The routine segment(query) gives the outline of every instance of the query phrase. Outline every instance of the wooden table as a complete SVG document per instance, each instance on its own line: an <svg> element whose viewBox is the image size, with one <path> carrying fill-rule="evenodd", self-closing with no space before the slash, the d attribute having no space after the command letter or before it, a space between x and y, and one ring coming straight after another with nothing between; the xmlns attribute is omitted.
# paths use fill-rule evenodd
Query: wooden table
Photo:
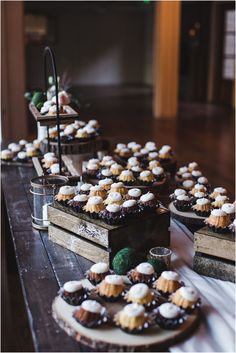
<svg viewBox="0 0 236 353"><path fill-rule="evenodd" d="M90 267L92 263L84 258L49 241L47 232L33 229L31 223L32 201L32 196L30 192L30 180L36 174L33 168L26 167L6 166L2 166L2 187L15 253L22 290L30 328L35 351L43 351L54 352L65 351L69 352L74 351L90 351L92 350L79 344L62 331L54 321L51 315L51 308L52 302L58 290L66 281L83 278L86 270Z"/></svg>

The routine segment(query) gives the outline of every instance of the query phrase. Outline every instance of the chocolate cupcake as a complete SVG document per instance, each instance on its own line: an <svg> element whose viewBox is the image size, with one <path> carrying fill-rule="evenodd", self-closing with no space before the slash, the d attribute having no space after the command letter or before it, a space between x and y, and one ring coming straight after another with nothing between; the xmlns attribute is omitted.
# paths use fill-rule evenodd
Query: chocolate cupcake
<svg viewBox="0 0 236 353"><path fill-rule="evenodd" d="M108 204L105 209L100 214L100 219L101 219L108 224L113 225L117 225L123 222L123 218L124 219L121 212L121 206L115 203L111 203L113 204Z"/></svg>
<svg viewBox="0 0 236 353"><path fill-rule="evenodd" d="M114 273L109 269L109 265L107 263L103 262L99 262L95 264L91 266L91 267L86 273L86 277L92 284L96 286L98 284L108 275Z"/></svg>
<svg viewBox="0 0 236 353"><path fill-rule="evenodd" d="M84 288L81 281L70 281L66 282L60 292L61 292L61 296L68 304L76 306L82 304L80 303L86 299L87 299L88 295L87 291Z"/></svg>
<svg viewBox="0 0 236 353"><path fill-rule="evenodd" d="M105 208L102 197L98 196L92 196L94 197L89 197L89 198L85 206L84 205L84 210L91 218L98 219L99 217L99 212L100 212Z"/></svg>
<svg viewBox="0 0 236 353"><path fill-rule="evenodd" d="M103 323L107 322L108 318L107 317L106 309L98 302L94 300L85 300L81 305L73 314L74 319L79 323L84 326L88 328L93 328L99 326Z"/></svg>
<svg viewBox="0 0 236 353"><path fill-rule="evenodd" d="M85 206L88 200L88 196L84 194L77 194L72 200L68 201L68 205L75 211L79 213L82 213Z"/></svg>
<svg viewBox="0 0 236 353"><path fill-rule="evenodd" d="M231 223L231 221L230 216L220 209L213 209L211 212L210 216L205 220L205 222L210 229L211 230L214 232L219 233L223 233L228 231L228 228Z"/></svg>
<svg viewBox="0 0 236 353"><path fill-rule="evenodd" d="M152 172L154 176L155 180L155 181L160 182L164 180L165 176L164 169L161 167L156 167L152 169Z"/></svg>
<svg viewBox="0 0 236 353"><path fill-rule="evenodd" d="M185 314L184 316L184 311L179 308L179 307L172 303L166 303L162 304L155 310L156 314L156 323L162 328L166 330L170 330L178 328L179 326L183 324L186 319Z"/></svg>
<svg viewBox="0 0 236 353"><path fill-rule="evenodd" d="M193 179L197 181L199 177L203 176L202 175L202 172L199 170L194 170L191 172L191 176L192 174Z"/></svg>
<svg viewBox="0 0 236 353"><path fill-rule="evenodd" d="M114 320L115 324L119 327L124 331L130 334L136 334L141 332L145 329L149 327L149 318L143 306L136 303L132 303L127 305L120 311L116 314L115 313Z"/></svg>
<svg viewBox="0 0 236 353"><path fill-rule="evenodd" d="M151 186L155 180L155 179L151 171L149 170L144 170L146 171L142 171L139 176L138 179L142 185L147 186Z"/></svg>
<svg viewBox="0 0 236 353"><path fill-rule="evenodd" d="M110 301L116 301L120 299L124 291L125 286L123 281L122 276L116 275L107 275L104 280L100 283L97 289L97 294L102 298L105 300Z"/></svg>
<svg viewBox="0 0 236 353"><path fill-rule="evenodd" d="M139 205L142 210L146 212L155 211L158 206L158 203L156 199L154 194L150 192L147 193L142 195L139 200Z"/></svg>
<svg viewBox="0 0 236 353"><path fill-rule="evenodd" d="M90 190L93 185L89 183L85 183L81 185L79 192L79 194L82 194L89 195L90 191Z"/></svg>
<svg viewBox="0 0 236 353"><path fill-rule="evenodd" d="M94 178L96 178L99 170L99 166L96 164L88 163L86 169L86 173L89 177Z"/></svg>
<svg viewBox="0 0 236 353"><path fill-rule="evenodd" d="M67 185L60 187L59 192L55 197L55 200L61 204L65 206L67 206L68 202L69 201L73 199L75 195L75 188L68 185Z"/></svg>
<svg viewBox="0 0 236 353"><path fill-rule="evenodd" d="M110 192L104 202L105 205L111 204L115 204L120 205L123 203L122 195L120 193L116 192Z"/></svg>
<svg viewBox="0 0 236 353"><path fill-rule="evenodd" d="M132 171L135 178L138 178L140 174L143 170L139 165L135 165L137 166L133 166L131 169L131 171Z"/></svg>
<svg viewBox="0 0 236 353"><path fill-rule="evenodd" d="M97 176L99 180L100 179L101 180L105 178L114 179L112 180L116 179L113 177L112 171L111 173L110 169L106 168L102 169L101 169L98 174ZM114 162L113 163L114 165Z"/></svg>
<svg viewBox="0 0 236 353"><path fill-rule="evenodd" d="M132 218L138 216L140 209L139 209L137 201L133 199L132 199L125 201L122 205L122 215L125 219L128 218Z"/></svg>
<svg viewBox="0 0 236 353"><path fill-rule="evenodd" d="M181 212L187 212L191 209L192 203L192 199L187 195L179 195L173 203L176 209Z"/></svg>
<svg viewBox="0 0 236 353"><path fill-rule="evenodd" d="M200 299L198 293L195 288L184 286L180 287L175 293L172 294L171 298L171 302L180 308L184 310L189 314L194 311L195 308L200 306Z"/></svg>
<svg viewBox="0 0 236 353"><path fill-rule="evenodd" d="M192 208L196 215L200 216L201 217L208 217L210 215L211 209L212 208L210 200L206 198L200 198L198 199L197 199L195 204Z"/></svg>
<svg viewBox="0 0 236 353"><path fill-rule="evenodd" d="M16 161L23 163L27 163L29 160L25 151L22 151L18 153L15 159L16 159Z"/></svg>
<svg viewBox="0 0 236 353"><path fill-rule="evenodd" d="M186 195L187 193L187 191L183 189L178 188L176 189L175 189L173 194L170 195L170 197L172 200L176 200L178 196L182 195Z"/></svg>
<svg viewBox="0 0 236 353"><path fill-rule="evenodd" d="M127 196L126 194L126 199L129 200L129 199L133 199L137 201L138 201L142 194L141 190L138 188L133 188L129 190Z"/></svg>
<svg viewBox="0 0 236 353"><path fill-rule="evenodd" d="M130 170L123 170L120 175L119 175L117 179L122 182L125 184L123 185L131 185L135 182L135 178L132 171Z"/></svg>
<svg viewBox="0 0 236 353"><path fill-rule="evenodd" d="M181 187L186 190L189 191L194 187L195 183L194 181L189 179L190 180L185 180L181 183Z"/></svg>
<svg viewBox="0 0 236 353"><path fill-rule="evenodd" d="M144 283L148 285L154 282L156 278L156 275L153 267L150 263L146 262L139 264L136 268L129 271L127 275L129 279L133 284L140 283Z"/></svg>

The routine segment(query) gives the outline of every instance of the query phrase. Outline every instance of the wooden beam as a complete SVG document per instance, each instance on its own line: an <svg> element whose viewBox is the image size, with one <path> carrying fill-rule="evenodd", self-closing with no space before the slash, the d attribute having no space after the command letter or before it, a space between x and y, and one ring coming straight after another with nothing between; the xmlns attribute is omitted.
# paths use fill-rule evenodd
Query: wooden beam
<svg viewBox="0 0 236 353"><path fill-rule="evenodd" d="M21 1L17 1L9 2L5 1L1 2L2 20L2 110L2 129L3 141L17 140L21 138L27 138L27 123L26 106L24 97L25 87L25 58L24 35L24 3Z"/></svg>
<svg viewBox="0 0 236 353"><path fill-rule="evenodd" d="M154 43L154 81L153 104L153 113L156 118L173 118L177 115L178 101L179 75L179 60L180 38L180 18L181 6L180 1L159 1L155 3Z"/></svg>

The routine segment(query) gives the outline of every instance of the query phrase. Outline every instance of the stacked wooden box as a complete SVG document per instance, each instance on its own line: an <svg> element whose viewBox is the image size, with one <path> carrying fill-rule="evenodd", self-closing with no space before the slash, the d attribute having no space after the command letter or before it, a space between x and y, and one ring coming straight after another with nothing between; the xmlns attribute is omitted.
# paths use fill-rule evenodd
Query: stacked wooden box
<svg viewBox="0 0 236 353"><path fill-rule="evenodd" d="M194 245L195 255L193 261L193 269L200 274L208 276L227 281L235 282L235 235L230 232L221 234L213 232L206 227L200 229L194 233Z"/></svg>
<svg viewBox="0 0 236 353"><path fill-rule="evenodd" d="M124 247L132 247L141 252L148 253L149 249L155 246L163 246L168 247L170 244L170 235L169 231L170 219L169 211L163 207L159 207L156 212L152 214L142 215L136 219L130 220L121 225L115 226L109 225L100 220L94 220L84 214L79 214L67 207L64 207L57 203L48 207L48 215L50 223L48 231L49 239L58 244L94 262L103 261L110 263L117 252Z"/></svg>

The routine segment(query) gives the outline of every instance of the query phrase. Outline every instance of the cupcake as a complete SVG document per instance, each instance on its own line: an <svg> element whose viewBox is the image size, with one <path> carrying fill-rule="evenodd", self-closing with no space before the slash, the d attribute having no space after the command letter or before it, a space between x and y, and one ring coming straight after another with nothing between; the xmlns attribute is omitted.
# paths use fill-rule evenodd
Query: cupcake
<svg viewBox="0 0 236 353"><path fill-rule="evenodd" d="M150 170L146 170L141 172L138 178L140 182L144 185L149 186L147 185L152 185L152 184L155 180L155 179L151 171Z"/></svg>
<svg viewBox="0 0 236 353"><path fill-rule="evenodd" d="M193 170L191 173L191 174L194 180L195 179L197 181L199 177L203 176L202 175L202 172L198 170Z"/></svg>
<svg viewBox="0 0 236 353"><path fill-rule="evenodd" d="M137 201L138 201L140 197L142 194L141 190L137 188L133 188L129 190L127 196L126 194L126 199L133 199Z"/></svg>
<svg viewBox="0 0 236 353"><path fill-rule="evenodd" d="M73 187L66 185L61 187L60 186L59 193L55 196L55 200L63 205L67 205L68 201L74 198L75 194L75 190L74 187Z"/></svg>
<svg viewBox="0 0 236 353"><path fill-rule="evenodd" d="M14 144L11 149L11 150L15 156L16 154L17 156L17 152L18 154L21 150L21 146L18 144Z"/></svg>
<svg viewBox="0 0 236 353"><path fill-rule="evenodd" d="M131 149L133 153L135 153L139 152L142 146L140 144L136 143L137 144L133 145Z"/></svg>
<svg viewBox="0 0 236 353"><path fill-rule="evenodd" d="M233 220L235 216L235 205L232 203L224 203L221 208L222 212L223 211L230 216L231 219Z"/></svg>
<svg viewBox="0 0 236 353"><path fill-rule="evenodd" d="M108 161L112 161L113 160L112 156L104 156L101 162L100 163L101 166L106 166L106 164Z"/></svg>
<svg viewBox="0 0 236 353"><path fill-rule="evenodd" d="M94 185L96 186L92 186L90 189L89 197L98 196L104 199L105 199L107 195L106 190L104 190L104 188L100 185Z"/></svg>
<svg viewBox="0 0 236 353"><path fill-rule="evenodd" d="M151 161L156 160L157 161L159 157L158 153L156 152L149 152L148 157L147 156L148 161Z"/></svg>
<svg viewBox="0 0 236 353"><path fill-rule="evenodd" d="M113 176L119 176L123 169L123 168L120 164L116 163L115 163L111 165L110 170L111 171Z"/></svg>
<svg viewBox="0 0 236 353"><path fill-rule="evenodd" d="M214 203L213 201L212 204L213 208L220 208L229 200L227 196L225 195L218 195L220 196L216 196Z"/></svg>
<svg viewBox="0 0 236 353"><path fill-rule="evenodd" d="M133 167L132 166L131 170L135 178L138 178L143 169L138 165L137 165Z"/></svg>
<svg viewBox="0 0 236 353"><path fill-rule="evenodd" d="M11 151L14 146L17 145L16 143L12 143L8 144L8 145L7 149ZM22 149L22 148L20 145L21 149ZM18 145L19 145L20 144L18 144Z"/></svg>
<svg viewBox="0 0 236 353"><path fill-rule="evenodd" d="M49 169L51 166L52 165L58 162L58 160L55 156L55 155L46 154L45 156L44 154L44 157L42 161L43 162L43 166L45 169Z"/></svg>
<svg viewBox="0 0 236 353"><path fill-rule="evenodd" d="M121 296L124 290L124 283L122 277L118 275L107 275L104 279L99 285L97 289L97 294L105 300L112 301L118 300Z"/></svg>
<svg viewBox="0 0 236 353"><path fill-rule="evenodd" d="M37 149L39 150L40 148L40 140L36 139L34 139L33 142L33 146Z"/></svg>
<svg viewBox="0 0 236 353"><path fill-rule="evenodd" d="M116 182L118 183L113 183L111 186L110 192L119 192L122 196L126 195L128 191L124 184L121 182Z"/></svg>
<svg viewBox="0 0 236 353"><path fill-rule="evenodd" d="M77 131L73 124L70 124L66 126L64 130L64 135L70 140L72 140L74 137Z"/></svg>
<svg viewBox="0 0 236 353"><path fill-rule="evenodd" d="M83 300L87 299L88 295L87 296L87 291L84 289L81 281L69 281L65 283L61 291L61 296L68 304L73 305L75 306L80 305Z"/></svg>
<svg viewBox="0 0 236 353"><path fill-rule="evenodd" d="M225 195L227 194L227 190L225 188L221 187L217 187L216 188L215 187L213 191L210 195L210 198L214 200L217 196L221 195Z"/></svg>
<svg viewBox="0 0 236 353"><path fill-rule="evenodd" d="M194 162L190 162L188 165L188 169L191 173L193 170L198 170L199 168L198 163Z"/></svg>
<svg viewBox="0 0 236 353"><path fill-rule="evenodd" d="M99 262L91 266L91 267L86 273L86 277L93 285L97 285L98 284L108 275L112 273L113 272L109 269L109 265L107 263L103 262Z"/></svg>
<svg viewBox="0 0 236 353"><path fill-rule="evenodd" d="M139 208L136 200L132 199L125 201L122 205L122 214L124 217L125 218L131 218L136 217L139 213L140 209Z"/></svg>
<svg viewBox="0 0 236 353"><path fill-rule="evenodd" d="M111 160L109 160L105 162L104 168L105 168L109 169L112 165L116 163L113 159Z"/></svg>
<svg viewBox="0 0 236 353"><path fill-rule="evenodd" d="M83 129L88 133L90 139L91 138L95 138L96 136L96 129L91 126L87 124Z"/></svg>
<svg viewBox="0 0 236 353"><path fill-rule="evenodd" d="M231 224L231 220L229 215L224 212L223 210L219 209L213 209L211 212L210 216L205 220L205 222L212 231L218 233L223 233L227 231L227 227Z"/></svg>
<svg viewBox="0 0 236 353"><path fill-rule="evenodd" d="M152 169L152 172L156 181L159 182L161 182L165 177L164 169L161 167L156 167Z"/></svg>
<svg viewBox="0 0 236 353"><path fill-rule="evenodd" d="M172 303L162 303L156 310L156 323L162 328L166 330L179 328L178 327L182 324L183 324L186 319L185 314L184 316L184 311L179 308L179 307Z"/></svg>
<svg viewBox="0 0 236 353"><path fill-rule="evenodd" d="M157 147L155 143L156 142L150 141L146 142L146 143L144 147L150 152L155 152L156 154L157 148Z"/></svg>
<svg viewBox="0 0 236 353"><path fill-rule="evenodd" d="M139 151L141 155L142 160L147 160L148 154L149 153L148 149L144 148L140 148L142 149Z"/></svg>
<svg viewBox="0 0 236 353"><path fill-rule="evenodd" d="M195 184L193 188L191 189L190 193L193 195L198 192L201 192L206 193L207 191L206 187L204 185L200 184Z"/></svg>
<svg viewBox="0 0 236 353"><path fill-rule="evenodd" d="M182 179L182 181L187 180L191 180L192 176L192 174L188 172L184 173L183 173L181 177Z"/></svg>
<svg viewBox="0 0 236 353"><path fill-rule="evenodd" d="M153 193L149 192L147 193L142 195L139 200L139 204L142 210L145 211L155 211L158 206L157 200L156 199Z"/></svg>
<svg viewBox="0 0 236 353"><path fill-rule="evenodd" d="M205 198L200 198L196 200L196 203L192 208L196 215L200 216L201 217L208 217L210 215L211 207L211 203L209 199Z"/></svg>
<svg viewBox="0 0 236 353"><path fill-rule="evenodd" d="M53 164L52 164L48 170L48 173L52 175L56 175L60 173L59 167L59 163L55 163Z"/></svg>
<svg viewBox="0 0 236 353"><path fill-rule="evenodd" d="M184 166L182 167L180 167L176 173L176 175L178 179L182 179L182 175L185 173L189 172L189 171L188 167Z"/></svg>
<svg viewBox="0 0 236 353"><path fill-rule="evenodd" d="M210 186L209 182L207 178L203 176L202 176L197 179L197 183L202 185L206 187L207 191L210 187Z"/></svg>
<svg viewBox="0 0 236 353"><path fill-rule="evenodd" d="M144 263L140 263L136 268L131 270L127 275L129 279L133 284L140 283L150 284L155 281L156 277L156 275L153 267L151 264L147 262L142 262Z"/></svg>
<svg viewBox="0 0 236 353"><path fill-rule="evenodd" d="M163 145L159 151L159 158L162 160L166 161L171 159L172 158L172 154L173 154L170 146L168 145L164 145L164 147Z"/></svg>
<svg viewBox="0 0 236 353"><path fill-rule="evenodd" d="M172 200L176 200L177 197L181 195L185 195L187 194L186 190L178 188L176 189L175 189L174 193L170 195L170 197Z"/></svg>
<svg viewBox="0 0 236 353"><path fill-rule="evenodd" d="M90 190L93 185L89 183L85 183L81 185L79 192L79 194L82 194L89 195L90 191Z"/></svg>
<svg viewBox="0 0 236 353"><path fill-rule="evenodd" d="M18 162L27 163L28 161L28 159L27 155L25 151L22 151L18 153L16 157L16 159Z"/></svg>
<svg viewBox="0 0 236 353"><path fill-rule="evenodd" d="M2 150L1 153L1 159L4 161L11 161L13 159L14 155L12 151L7 149L6 150Z"/></svg>
<svg viewBox="0 0 236 353"><path fill-rule="evenodd" d="M181 185L183 189L184 189L188 191L189 191L194 187L195 183L193 180L184 180Z"/></svg>
<svg viewBox="0 0 236 353"><path fill-rule="evenodd" d="M98 174L98 178L101 179L108 178L112 178L113 176L112 171L111 173L110 169L106 168L102 169L101 169Z"/></svg>
<svg viewBox="0 0 236 353"><path fill-rule="evenodd" d="M127 146L130 150L131 148L132 150L132 147L136 145L136 142L134 141L130 142L127 144Z"/></svg>
<svg viewBox="0 0 236 353"><path fill-rule="evenodd" d="M68 205L72 208L77 212L79 213L83 212L83 209L86 204L88 200L88 196L85 194L79 194L75 196L74 197L72 200L68 201Z"/></svg>
<svg viewBox="0 0 236 353"><path fill-rule="evenodd" d="M204 198L208 198L207 197L208 194L205 192L198 192L200 191L194 193L192 203L194 204L196 203L198 199Z"/></svg>
<svg viewBox="0 0 236 353"><path fill-rule="evenodd" d="M100 126L99 122L95 119L92 119L88 121L88 125L97 130L101 127Z"/></svg>
<svg viewBox="0 0 236 353"><path fill-rule="evenodd" d="M135 166L138 166L140 164L137 158L138 157L131 157L128 159L127 168L130 169Z"/></svg>
<svg viewBox="0 0 236 353"><path fill-rule="evenodd" d="M192 199L187 195L180 195L178 196L177 196L173 203L176 209L181 212L187 212L191 209Z"/></svg>
<svg viewBox="0 0 236 353"><path fill-rule="evenodd" d="M24 140L26 139L22 139L19 141L19 145L20 145L22 149L25 148L25 147L28 142L29 141Z"/></svg>
<svg viewBox="0 0 236 353"><path fill-rule="evenodd" d="M180 308L185 310L186 312L191 313L196 307L200 305L200 299L198 293L195 289L191 287L184 286L180 288L177 291L171 295L171 302Z"/></svg>
<svg viewBox="0 0 236 353"><path fill-rule="evenodd" d="M134 285L133 285L127 293L126 292L125 298L127 302L135 303L143 305L149 307L156 304L156 300L154 292L144 283L138 283Z"/></svg>
<svg viewBox="0 0 236 353"><path fill-rule="evenodd" d="M85 206L84 205L84 210L90 217L95 219L99 218L99 212L100 212L105 208L102 197L98 196L91 196L93 197L89 197L89 198Z"/></svg>
<svg viewBox="0 0 236 353"><path fill-rule="evenodd" d="M84 140L88 140L89 136L88 132L84 129L86 128L82 128L78 129L75 135L75 138L80 139L86 141Z"/></svg>
<svg viewBox="0 0 236 353"><path fill-rule="evenodd" d="M151 160L148 165L148 169L150 169L152 171L154 168L161 167L161 165L159 161L155 160Z"/></svg>
<svg viewBox="0 0 236 353"><path fill-rule="evenodd" d="M110 190L111 186L113 182L113 180L109 178L104 178L106 179L99 180L99 186L100 186L105 190L107 191Z"/></svg>
<svg viewBox="0 0 236 353"><path fill-rule="evenodd" d="M86 169L86 173L89 177L94 178L96 178L98 173L99 167L97 164L88 163Z"/></svg>
<svg viewBox="0 0 236 353"><path fill-rule="evenodd" d="M35 147L29 147L27 148L26 149L26 153L28 157L34 157L38 156L39 152L38 151Z"/></svg>
<svg viewBox="0 0 236 353"><path fill-rule="evenodd" d="M116 192L110 192L104 202L106 205L110 204L114 204L121 205L123 202L122 195L120 193Z"/></svg>
<svg viewBox="0 0 236 353"><path fill-rule="evenodd" d="M113 225L117 225L123 222L123 217L121 211L121 206L115 203L111 203L113 204L108 204L104 210L100 213L100 218L105 222L108 224Z"/></svg>
<svg viewBox="0 0 236 353"><path fill-rule="evenodd" d="M122 143L118 143L116 146L115 150L113 151L117 154L119 154L122 149L126 148L126 145Z"/></svg>
<svg viewBox="0 0 236 353"><path fill-rule="evenodd" d="M123 170L119 176L118 175L118 180L128 185L134 183L135 179L135 178L131 170Z"/></svg>
<svg viewBox="0 0 236 353"><path fill-rule="evenodd" d="M132 151L128 148L123 148L119 151L119 155L122 159L123 158L127 159L128 158L132 155Z"/></svg>
<svg viewBox="0 0 236 353"><path fill-rule="evenodd" d="M154 282L153 287L164 296L168 296L176 291L181 286L180 279L179 275L176 272L172 271L163 271L160 277Z"/></svg>
<svg viewBox="0 0 236 353"><path fill-rule="evenodd" d="M95 158L91 158L93 159L89 159L88 164L95 164L99 166L100 164L99 159Z"/></svg>
<svg viewBox="0 0 236 353"><path fill-rule="evenodd" d="M81 305L73 314L73 316L77 322L78 322L82 325L88 328L93 328L98 326L107 321L106 310L100 303L94 300L84 300Z"/></svg>
<svg viewBox="0 0 236 353"><path fill-rule="evenodd" d="M149 327L149 318L143 306L136 303L132 303L127 305L120 311L114 316L114 320L117 326L121 328L124 331L131 334L134 333L139 333L143 331L145 329Z"/></svg>
<svg viewBox="0 0 236 353"><path fill-rule="evenodd" d="M53 128L49 128L49 138L51 139L55 139L57 136L57 127L51 127Z"/></svg>

